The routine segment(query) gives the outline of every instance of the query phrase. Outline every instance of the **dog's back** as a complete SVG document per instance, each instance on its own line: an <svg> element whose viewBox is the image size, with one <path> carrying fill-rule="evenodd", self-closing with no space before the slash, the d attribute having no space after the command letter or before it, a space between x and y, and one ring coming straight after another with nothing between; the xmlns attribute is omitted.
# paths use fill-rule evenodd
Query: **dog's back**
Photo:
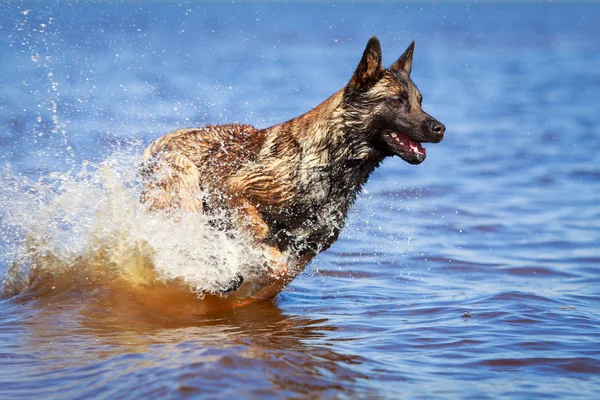
<svg viewBox="0 0 600 400"><path fill-rule="evenodd" d="M192 128L180 129L163 136L151 144L143 153L142 174L145 184L141 200L153 210L168 210L203 211L208 204L213 204L221 191L223 183L245 163L252 161L256 156L265 139L265 133L249 125L230 124L215 126L211 125L201 128ZM203 201L198 193L205 193L212 196L212 201Z"/></svg>

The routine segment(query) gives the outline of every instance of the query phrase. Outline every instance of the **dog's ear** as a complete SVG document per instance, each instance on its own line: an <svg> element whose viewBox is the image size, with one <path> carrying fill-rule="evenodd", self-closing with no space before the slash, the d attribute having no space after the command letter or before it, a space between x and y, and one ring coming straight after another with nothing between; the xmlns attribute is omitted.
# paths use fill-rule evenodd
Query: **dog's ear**
<svg viewBox="0 0 600 400"><path fill-rule="evenodd" d="M410 75L412 67L415 41L412 42L405 51L399 58L389 69L394 72L404 71L408 75Z"/></svg>
<svg viewBox="0 0 600 400"><path fill-rule="evenodd" d="M366 90L373 86L381 76L384 70L382 67L382 55L380 42L376 36L370 38L365 49L361 60L350 82L350 86Z"/></svg>

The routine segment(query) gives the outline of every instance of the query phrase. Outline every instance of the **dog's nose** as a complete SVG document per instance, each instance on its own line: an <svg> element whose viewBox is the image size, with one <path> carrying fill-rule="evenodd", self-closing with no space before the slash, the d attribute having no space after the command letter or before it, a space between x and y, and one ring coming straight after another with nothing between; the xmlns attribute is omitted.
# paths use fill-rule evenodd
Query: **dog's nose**
<svg viewBox="0 0 600 400"><path fill-rule="evenodd" d="M446 129L444 125L438 122L435 122L432 127L432 131L440 135L443 135Z"/></svg>

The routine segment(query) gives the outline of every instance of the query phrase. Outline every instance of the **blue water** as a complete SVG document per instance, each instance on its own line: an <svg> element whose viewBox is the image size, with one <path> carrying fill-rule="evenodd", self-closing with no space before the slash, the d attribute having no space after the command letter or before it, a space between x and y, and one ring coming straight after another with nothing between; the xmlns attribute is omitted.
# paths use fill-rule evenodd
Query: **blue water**
<svg viewBox="0 0 600 400"><path fill-rule="evenodd" d="M43 216L17 202L29 186L9 183L20 179L53 188L88 165L95 166L117 153L140 154L145 144L176 128L238 121L265 128L308 111L347 83L370 35L381 38L385 64L391 64L414 38L416 46L412 76L424 96L423 108L447 126L444 142L427 146L427 160L416 168L398 159L387 160L372 177L351 214L341 238L276 298L275 302L213 315L164 315L102 294L102 286L80 287L80 280L50 283L69 287L56 296L19 296L0 299L0 398L140 398L218 397L275 398L596 398L600 385L600 4L589 2L434 3L355 2L120 2L110 1L24 2L0 1L0 158L4 168L1 212L2 273L6 274L25 228L6 223L8 213L17 213L28 227ZM82 190L81 200L92 207L96 198ZM68 250L72 228L66 228L64 243Z"/></svg>

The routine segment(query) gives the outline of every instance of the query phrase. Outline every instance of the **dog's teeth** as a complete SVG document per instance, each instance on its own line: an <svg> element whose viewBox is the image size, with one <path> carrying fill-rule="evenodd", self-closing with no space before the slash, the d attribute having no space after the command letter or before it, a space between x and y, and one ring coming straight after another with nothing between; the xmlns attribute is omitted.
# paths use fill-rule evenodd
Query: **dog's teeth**
<svg viewBox="0 0 600 400"><path fill-rule="evenodd" d="M396 133L392 133L391 136L392 138L396 139L397 138L397 134Z"/></svg>

